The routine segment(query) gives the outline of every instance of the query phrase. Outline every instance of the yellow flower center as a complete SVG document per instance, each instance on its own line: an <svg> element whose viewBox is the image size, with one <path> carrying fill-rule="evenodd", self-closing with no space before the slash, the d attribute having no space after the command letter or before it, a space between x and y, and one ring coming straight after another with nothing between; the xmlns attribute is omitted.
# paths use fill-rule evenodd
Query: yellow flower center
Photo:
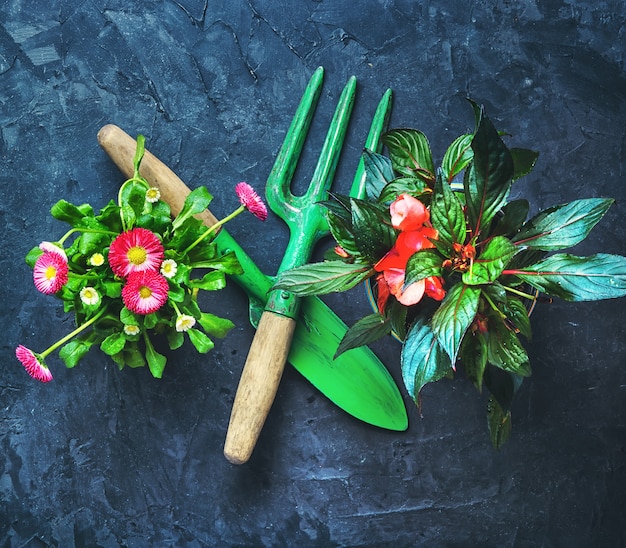
<svg viewBox="0 0 626 548"><path fill-rule="evenodd" d="M54 279L57 273L57 268L51 265L46 268L45 275L48 281Z"/></svg>
<svg viewBox="0 0 626 548"><path fill-rule="evenodd" d="M89 300L93 299L95 297L95 293L93 290L89 289L85 289L84 293L84 297Z"/></svg>
<svg viewBox="0 0 626 548"><path fill-rule="evenodd" d="M149 287L145 286L142 286L139 290L139 294L142 299L144 299L148 298L152 295L152 291Z"/></svg>
<svg viewBox="0 0 626 548"><path fill-rule="evenodd" d="M127 257L130 263L138 266L143 264L147 258L147 253L144 247L138 246L134 246L129 249L127 253Z"/></svg>

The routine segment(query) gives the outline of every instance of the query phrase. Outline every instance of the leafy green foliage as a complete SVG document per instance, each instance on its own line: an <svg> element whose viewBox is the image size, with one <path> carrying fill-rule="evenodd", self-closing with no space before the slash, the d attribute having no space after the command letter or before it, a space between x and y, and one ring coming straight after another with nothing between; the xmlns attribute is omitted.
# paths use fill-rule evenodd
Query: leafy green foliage
<svg viewBox="0 0 626 548"><path fill-rule="evenodd" d="M569 301L596 300L626 296L626 257L603 254L582 257L556 252L582 242L607 211L614 200L601 198L580 199L541 211L528 220L530 205L525 199L508 200L513 182L531 172L540 154L524 148L508 148L481 106L470 100L476 123L475 132L458 136L444 153L439 170L435 168L428 138L419 130L403 128L389 131L382 138L389 155L364 152L366 201L336 195L326 204L331 231L342 250L336 259L281 273L277 286L305 296L347 290L366 278L379 310L357 322L341 342L338 352L372 341L390 332L402 340L401 372L408 393L417 403L423 386L451 375L459 365L479 391L488 392L488 428L494 448L500 447L511 434L511 402L523 379L531 375L530 361L521 339L530 340L532 335L528 309L535 304L539 292Z"/></svg>
<svg viewBox="0 0 626 548"><path fill-rule="evenodd" d="M53 244L58 252L67 255L69 279L54 295L63 301L64 311L74 313L77 329L51 347L45 354L59 347L59 355L68 367L75 367L95 344L121 368L148 366L153 376L161 378L168 358L155 349L152 339L163 334L171 350L181 347L187 338L200 353L208 352L215 345L210 337L224 337L233 326L232 321L201 311L198 302L199 291L217 291L225 287L225 274L242 274L242 267L234 252L218 253L214 240L216 235L194 216L208 208L212 198L206 188L200 186L189 194L179 215L172 220L170 208L139 174L139 166L144 153L144 139L139 135L134 162L134 176L123 184L118 195L119 203L111 201L97 214L89 204L76 205L61 199L50 209L53 217L70 225L68 232ZM122 233L135 228L150 230L162 244L166 260L174 264L168 276L162 269L160 274L167 283L167 299L156 311L146 314L131 311L123 304L122 291L128 280L115 274L106 258L112 243ZM46 250L37 246L27 253L26 262L32 267ZM96 303L87 302L81 293L86 289L99 296ZM183 316L191 319L178 332L177 320Z"/></svg>

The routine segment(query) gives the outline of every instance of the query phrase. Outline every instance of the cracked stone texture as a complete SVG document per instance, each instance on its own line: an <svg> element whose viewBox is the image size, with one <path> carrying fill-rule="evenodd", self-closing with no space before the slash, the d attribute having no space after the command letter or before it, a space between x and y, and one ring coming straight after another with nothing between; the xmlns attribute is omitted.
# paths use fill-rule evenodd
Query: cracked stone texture
<svg viewBox="0 0 626 548"><path fill-rule="evenodd" d="M167 366L163 380L153 380L147 370L119 370L95 350L74 370L66 370L56 356L48 360L56 379L50 386L31 381L13 355L18 343L40 351L72 327L55 300L35 293L23 255L41 240L58 238L66 229L46 213L59 198L100 208L115 196L122 177L95 142L98 129L109 121L146 136L149 147L193 187L204 183L216 194L212 209L221 216L233 209L233 184L244 179L262 188L306 82L317 65L326 67L326 84L295 189L304 188L336 100L348 76L356 74L360 88L335 189L347 192L377 99L390 86L396 95L392 126L413 126L425 131L438 158L451 140L474 124L465 96L483 103L499 128L510 132L512 144L542 151L534 173L514 186L514 195L531 199L534 210L583 197L612 196L618 201L577 252L625 253L626 6L619 0L422 1L392 0L364 3L303 0L298 2L170 0L31 3L7 0L0 2L0 161L4 324L0 394L0 538L1 546L325 546L625 546L623 510L626 506L626 386L623 300L580 304L541 304L533 314L534 338L528 347L534 372L515 400L511 441L498 453L489 446L484 415L486 402L462 376L425 388L422 418L406 395L411 427L403 434L368 427L340 411L290 368L286 371L276 401L251 462L238 468L227 463L221 452L235 387L252 337L243 292L231 285L208 304L235 321L237 328L204 358L185 346ZM288 238L287 229L272 215L261 232L253 220L240 217L229 228L266 272L274 273ZM369 310L364 294L357 290L327 299L349 325ZM399 345L389 338L373 347L399 380Z"/></svg>

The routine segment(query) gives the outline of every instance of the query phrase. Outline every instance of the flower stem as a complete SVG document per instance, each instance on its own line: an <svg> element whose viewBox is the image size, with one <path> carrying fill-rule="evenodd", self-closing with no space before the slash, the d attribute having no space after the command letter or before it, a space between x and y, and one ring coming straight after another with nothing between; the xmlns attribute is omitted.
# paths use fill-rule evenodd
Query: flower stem
<svg viewBox="0 0 626 548"><path fill-rule="evenodd" d="M506 292L507 291L529 300L534 301L537 299L536 295L532 295L507 286L503 286Z"/></svg>
<svg viewBox="0 0 626 548"><path fill-rule="evenodd" d="M62 338L40 354L42 360L46 358L48 355L61 346L80 333L99 319L106 311L106 307L103 307L98 313L84 323L79 326L71 332Z"/></svg>
<svg viewBox="0 0 626 548"><path fill-rule="evenodd" d="M245 206L242 205L234 211L229 215L216 223L210 227L200 236L191 244L187 247L183 253L184 256L186 254L199 244L207 237L212 233L227 222L231 220L245 210Z"/></svg>
<svg viewBox="0 0 626 548"><path fill-rule="evenodd" d="M86 233L102 234L109 235L117 235L116 232L97 229L79 228L72 228L57 242L62 246L66 239L75 232Z"/></svg>

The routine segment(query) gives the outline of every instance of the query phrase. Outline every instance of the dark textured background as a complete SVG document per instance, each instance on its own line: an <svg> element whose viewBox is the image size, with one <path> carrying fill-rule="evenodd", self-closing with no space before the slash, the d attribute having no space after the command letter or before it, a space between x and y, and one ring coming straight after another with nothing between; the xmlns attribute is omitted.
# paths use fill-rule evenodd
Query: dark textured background
<svg viewBox="0 0 626 548"><path fill-rule="evenodd" d="M119 370L95 349L75 370L66 370L56 355L48 359L56 380L48 386L31 381L13 355L19 342L40 351L72 327L57 301L36 293L22 256L41 240L59 238L66 228L48 215L49 207L60 198L100 208L115 195L122 178L96 143L96 131L109 121L147 137L149 147L193 187L204 183L217 195L211 210L222 216L233 208L232 184L244 179L261 189L306 82L317 65L326 67L326 84L299 182L305 182L340 90L350 74L358 76L359 92L337 188L347 192L375 104L388 86L396 93L392 126L415 126L428 134L437 159L454 137L474 126L467 95L484 104L498 128L511 133L510 143L542 151L533 175L515 185L515 194L530 199L535 209L583 197L613 196L618 202L577 252L625 253L626 6L622 0L473 0L348 2L247 0L39 1L0 1L0 152L3 326L0 393L0 543L4 546L506 546L625 546L626 493L626 376L623 301L540 305L533 316L535 336L529 347L534 373L515 400L513 439L498 453L491 448L484 419L485 401L463 377L425 388L422 419L407 396L411 424L407 433L389 433L358 422L334 407L293 370L288 370L254 456L246 466L232 467L221 455L233 395L252 335L243 293L234 285L212 298L212 306L235 321L238 327L205 358L186 348L167 366L163 380L153 380L147 370ZM245 215L230 224L230 231L268 273L274 273L289 235L275 215L262 227ZM328 300L349 324L368 311L365 296L358 290ZM373 348L398 378L400 345L388 339Z"/></svg>

